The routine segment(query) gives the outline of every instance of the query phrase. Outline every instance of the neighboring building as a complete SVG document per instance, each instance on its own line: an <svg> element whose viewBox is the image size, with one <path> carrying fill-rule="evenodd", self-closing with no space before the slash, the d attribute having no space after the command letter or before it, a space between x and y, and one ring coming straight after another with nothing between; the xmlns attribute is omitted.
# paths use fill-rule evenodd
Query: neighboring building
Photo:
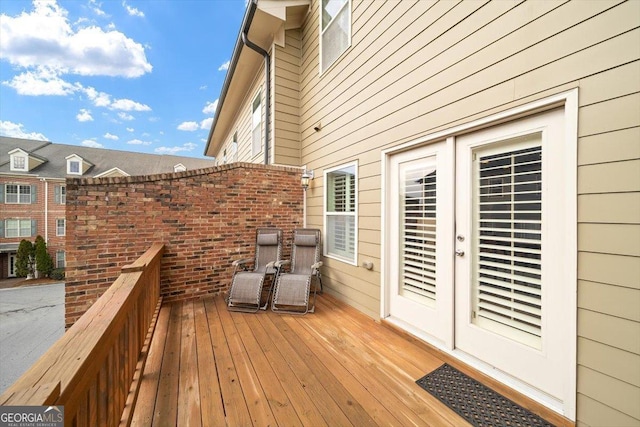
<svg viewBox="0 0 640 427"><path fill-rule="evenodd" d="M15 276L15 260L17 248L22 239L34 240L37 235L43 236L56 267L65 267L65 246L66 224L65 212L66 192L65 182L67 177L108 177L170 173L215 166L213 160L164 155L156 155L68 145L40 141L0 137L0 279Z"/></svg>
<svg viewBox="0 0 640 427"><path fill-rule="evenodd" d="M640 102L640 1L511 2L252 0L247 7L207 143L206 154L224 160L304 166L315 175L307 192L306 224L324 230L324 289L365 313L398 326L583 425L640 425Z"/></svg>

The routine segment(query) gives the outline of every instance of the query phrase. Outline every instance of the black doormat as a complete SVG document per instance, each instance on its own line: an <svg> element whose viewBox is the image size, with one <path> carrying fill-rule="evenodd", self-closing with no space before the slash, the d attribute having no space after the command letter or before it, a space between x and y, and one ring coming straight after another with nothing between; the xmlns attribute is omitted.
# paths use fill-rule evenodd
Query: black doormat
<svg viewBox="0 0 640 427"><path fill-rule="evenodd" d="M447 364L445 364L415 382L474 426L478 427L517 426L527 427L532 426L555 427L538 416Z"/></svg>

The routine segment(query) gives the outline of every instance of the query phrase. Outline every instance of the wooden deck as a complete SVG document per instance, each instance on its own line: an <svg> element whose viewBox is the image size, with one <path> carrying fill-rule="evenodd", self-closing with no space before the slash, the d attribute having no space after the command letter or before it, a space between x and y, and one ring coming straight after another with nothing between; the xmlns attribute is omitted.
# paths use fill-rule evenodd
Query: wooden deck
<svg viewBox="0 0 640 427"><path fill-rule="evenodd" d="M303 316L284 315L261 311L256 314L230 313L221 297L163 305L151 344L132 423L138 426L224 426L330 426L409 425L460 426L467 425L464 420L415 384L415 380L436 368L446 361L494 387L495 383L454 362L436 350L374 321L328 295L318 297L316 313ZM533 404L521 396L510 394L510 398L534 410L558 425L567 425L562 418Z"/></svg>

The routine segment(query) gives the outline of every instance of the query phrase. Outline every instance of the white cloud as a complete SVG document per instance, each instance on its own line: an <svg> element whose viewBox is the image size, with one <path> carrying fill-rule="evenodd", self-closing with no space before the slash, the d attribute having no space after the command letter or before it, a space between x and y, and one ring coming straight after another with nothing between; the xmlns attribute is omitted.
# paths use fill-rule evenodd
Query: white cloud
<svg viewBox="0 0 640 427"><path fill-rule="evenodd" d="M82 146L94 148L103 148L105 147L101 144L93 140L83 140L81 143Z"/></svg>
<svg viewBox="0 0 640 427"><path fill-rule="evenodd" d="M229 60L224 63L218 68L218 71L223 71L228 70L230 63L230 61Z"/></svg>
<svg viewBox="0 0 640 427"><path fill-rule="evenodd" d="M23 124L19 123L15 123L8 121L0 121L0 135L8 137L37 140L48 141L48 138L41 133L35 132L26 132L23 128Z"/></svg>
<svg viewBox="0 0 640 427"><path fill-rule="evenodd" d="M189 142L181 146L167 147L159 147L155 149L155 153L162 154L166 154L175 155L182 152L190 152L194 150L197 146L196 144Z"/></svg>
<svg viewBox="0 0 640 427"><path fill-rule="evenodd" d="M95 0L89 0L90 7L96 15L105 17L108 14L101 9L102 3L99 3Z"/></svg>
<svg viewBox="0 0 640 427"><path fill-rule="evenodd" d="M213 118L207 118L203 120L202 120L200 124L200 129L207 129L207 130L211 128L213 122Z"/></svg>
<svg viewBox="0 0 640 427"><path fill-rule="evenodd" d="M0 56L14 66L30 69L44 65L60 74L75 74L89 76L107 76L138 77L152 71L152 66L147 60L144 47L119 31L111 30L106 31L96 26L88 26L74 29L68 19L68 12L54 1L33 1L33 9L29 12L23 12L15 16L0 14Z"/></svg>
<svg viewBox="0 0 640 427"><path fill-rule="evenodd" d="M150 145L153 144L149 141L143 141L138 139L128 140L127 144L134 145Z"/></svg>
<svg viewBox="0 0 640 427"><path fill-rule="evenodd" d="M204 85L200 86L199 90L205 90L209 87L207 85Z"/></svg>
<svg viewBox="0 0 640 427"><path fill-rule="evenodd" d="M126 130L129 132L134 132L135 130L136 129L132 128L127 127Z"/></svg>
<svg viewBox="0 0 640 427"><path fill-rule="evenodd" d="M144 13L136 8L127 5L125 1L123 1L122 4L125 8L130 16L144 17L145 16Z"/></svg>
<svg viewBox="0 0 640 427"><path fill-rule="evenodd" d="M64 96L72 94L79 89L79 84L74 85L63 80L53 70L46 67L37 67L36 71L27 71L13 77L12 81L3 81L2 84L11 87L20 95L35 96L45 96L49 95Z"/></svg>
<svg viewBox="0 0 640 427"><path fill-rule="evenodd" d="M105 139L114 140L114 141L119 140L119 138L118 136L107 132L104 136Z"/></svg>
<svg viewBox="0 0 640 427"><path fill-rule="evenodd" d="M82 89L85 94L91 100L95 106L100 107L106 107L110 106L111 102L111 96L108 94L103 92L99 92L92 87L88 87Z"/></svg>
<svg viewBox="0 0 640 427"><path fill-rule="evenodd" d="M218 105L219 99L214 100L216 101L211 102L207 102L205 106L202 111L205 114L212 115L214 114L216 110Z"/></svg>
<svg viewBox="0 0 640 427"><path fill-rule="evenodd" d="M80 109L79 113L76 115L76 119L80 122L94 121L90 111L85 109Z"/></svg>
<svg viewBox="0 0 640 427"><path fill-rule="evenodd" d="M117 99L110 104L109 108L113 110L130 111L151 111L151 108L147 105L143 104L127 99Z"/></svg>
<svg viewBox="0 0 640 427"><path fill-rule="evenodd" d="M121 120L127 121L131 121L135 119L134 116L131 115L124 112L120 112L119 111L118 116Z"/></svg>
<svg viewBox="0 0 640 427"><path fill-rule="evenodd" d="M85 93L88 98L98 107L106 107L112 110L129 111L151 111L151 108L147 105L128 99L120 99L112 100L111 95L103 92L99 92L92 87L82 87L80 84L76 83L78 89Z"/></svg>
<svg viewBox="0 0 640 427"><path fill-rule="evenodd" d="M177 129L179 130L186 131L194 131L198 130L198 125L199 124L194 121L188 121L182 123L178 125Z"/></svg>

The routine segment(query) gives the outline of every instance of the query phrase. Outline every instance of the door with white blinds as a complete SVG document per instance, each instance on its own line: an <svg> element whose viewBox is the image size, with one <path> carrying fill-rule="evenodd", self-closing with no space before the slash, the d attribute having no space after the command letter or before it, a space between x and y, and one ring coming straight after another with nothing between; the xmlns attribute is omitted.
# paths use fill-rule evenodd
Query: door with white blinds
<svg viewBox="0 0 640 427"><path fill-rule="evenodd" d="M397 154L390 158L390 186L393 190L388 194L392 199L392 210L390 214L391 257L390 268L391 285L389 289L389 315L442 341L447 338L447 326L445 319L452 288L452 280L446 281L447 264L450 264L445 242L447 237L444 204L447 194L452 191L443 185L445 173L445 142L440 142L409 152Z"/></svg>
<svg viewBox="0 0 640 427"><path fill-rule="evenodd" d="M557 251L562 245L563 230L558 219L562 214L563 193L560 173L554 164L555 152L563 141L562 113L550 112L531 118L473 133L456 138L456 195L455 346L474 357L554 397L562 397L565 365L561 363L566 357L563 353L566 326L571 319L563 319L565 296L562 281L562 254Z"/></svg>

